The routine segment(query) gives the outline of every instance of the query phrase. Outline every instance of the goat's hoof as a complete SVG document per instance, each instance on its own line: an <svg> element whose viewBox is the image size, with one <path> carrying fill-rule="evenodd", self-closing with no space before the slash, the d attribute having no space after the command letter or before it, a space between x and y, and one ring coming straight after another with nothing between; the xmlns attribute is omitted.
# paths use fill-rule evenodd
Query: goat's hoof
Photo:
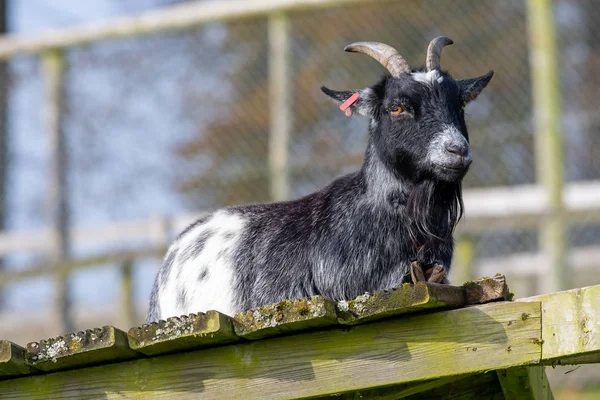
<svg viewBox="0 0 600 400"><path fill-rule="evenodd" d="M425 282L426 281L424 272L423 271L422 263L418 261L413 261L410 266L410 272L413 283L421 282Z"/></svg>
<svg viewBox="0 0 600 400"><path fill-rule="evenodd" d="M446 271L444 267L443 266L439 264L435 264L431 269L427 271L427 275L429 275L427 278L427 282L430 283L442 283L446 275Z"/></svg>

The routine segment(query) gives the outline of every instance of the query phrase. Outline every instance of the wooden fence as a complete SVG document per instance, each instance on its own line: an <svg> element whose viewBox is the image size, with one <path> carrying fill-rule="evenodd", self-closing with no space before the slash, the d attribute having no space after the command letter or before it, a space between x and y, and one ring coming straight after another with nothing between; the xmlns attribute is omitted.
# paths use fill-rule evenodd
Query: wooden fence
<svg viewBox="0 0 600 400"><path fill-rule="evenodd" d="M62 133L62 108L63 72L68 66L63 50L93 42L152 34L159 32L190 29L206 23L268 16L268 44L271 54L269 68L271 123L269 149L271 193L273 199L283 199L289 196L289 172L288 143L292 105L289 98L289 26L287 16L296 11L364 3L369 0L234 0L193 2L144 13L138 16L118 18L105 23L52 31L33 37L7 36L0 38L0 59L9 59L23 53L35 54L41 58L45 92L43 107L45 129L52 154L48 178L52 225L45 231L0 234L0 255L25 251L37 251L50 255L50 262L19 271L0 274L0 285L33 276L52 275L59 284L59 304L63 317L63 331L74 330L69 315L70 302L66 285L68 275L72 270L100 263L114 262L121 265L125 297L131 302L131 265L136 258L162 254L171 236L192 220L194 215L119 222L96 228L72 227L69 222L64 141ZM523 256L521 264L541 257L548 268L536 272L548 278L543 287L545 292L556 291L565 287L567 253L565 244L567 222L580 218L600 220L600 182L574 183L563 187L558 107L559 89L557 84L556 44L550 0L528 0L531 61L536 128L536 160L539 185L467 191L465 195L467 218L460 228L457 256L457 280L465 280L473 275L473 235L485 230L522 226L538 229L541 233L541 253ZM75 245L90 241L108 244L126 240L143 240L145 246L141 249L109 253L82 259L72 259L70 251ZM575 250L568 259L576 263L580 258ZM595 254L598 249L580 250Z"/></svg>
<svg viewBox="0 0 600 400"><path fill-rule="evenodd" d="M512 301L504 277L473 280L460 287L420 283L360 296L354 300L334 302L318 296L291 301L287 300L230 316L213 311L176 317L123 331L109 325L30 343L24 348L6 340L0 340L0 392L5 399L87 398L116 398L294 399L306 398L335 399L375 398L380 399L477 399L484 398L503 399L548 400L554 398L545 373L545 366L600 363L600 312L596 306L600 297L600 285Z"/></svg>

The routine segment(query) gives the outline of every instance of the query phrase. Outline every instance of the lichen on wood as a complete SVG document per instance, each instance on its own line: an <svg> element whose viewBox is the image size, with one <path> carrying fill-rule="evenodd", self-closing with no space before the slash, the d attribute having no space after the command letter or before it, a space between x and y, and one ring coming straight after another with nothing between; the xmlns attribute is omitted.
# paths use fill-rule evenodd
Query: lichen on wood
<svg viewBox="0 0 600 400"><path fill-rule="evenodd" d="M252 340L285 333L337 324L337 317L335 307L335 303L320 296L314 296L310 298L295 300L284 300L277 303L261 307L237 314L234 319L234 327L237 335Z"/></svg>
<svg viewBox="0 0 600 400"><path fill-rule="evenodd" d="M435 308L455 308L465 306L464 288L445 285L419 282L413 285L405 284L398 288L371 293L366 293L352 300L346 301L338 301L337 307L339 323L351 325L388 317Z"/></svg>
<svg viewBox="0 0 600 400"><path fill-rule="evenodd" d="M72 368L106 362L117 361L134 358L138 355L127 345L126 334L118 329L110 326L99 328L91 329L31 343L27 344L26 363L31 366L44 371L51 371Z"/></svg>
<svg viewBox="0 0 600 400"><path fill-rule="evenodd" d="M128 333L128 340L131 348L147 355L174 352L232 342L238 340L233 330L231 318L216 311L209 311L205 313L191 314L178 317L173 317L139 327L131 328Z"/></svg>

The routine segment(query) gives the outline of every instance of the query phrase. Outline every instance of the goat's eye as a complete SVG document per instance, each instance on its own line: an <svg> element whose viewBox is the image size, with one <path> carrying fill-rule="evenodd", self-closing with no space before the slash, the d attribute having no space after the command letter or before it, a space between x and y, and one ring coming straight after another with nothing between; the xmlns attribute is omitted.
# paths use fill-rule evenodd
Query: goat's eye
<svg viewBox="0 0 600 400"><path fill-rule="evenodd" d="M397 115L401 114L404 110L401 107L397 106L392 106L389 111L391 115Z"/></svg>

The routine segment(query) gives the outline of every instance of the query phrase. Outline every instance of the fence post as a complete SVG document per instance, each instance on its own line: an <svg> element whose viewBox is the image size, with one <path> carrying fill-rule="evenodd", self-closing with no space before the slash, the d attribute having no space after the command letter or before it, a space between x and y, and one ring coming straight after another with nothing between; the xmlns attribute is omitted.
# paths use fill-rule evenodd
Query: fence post
<svg viewBox="0 0 600 400"><path fill-rule="evenodd" d="M453 277L453 284L459 285L468 281L474 278L473 270L475 254L474 243L473 238L468 235L462 235L457 238L455 249L455 264L452 269Z"/></svg>
<svg viewBox="0 0 600 400"><path fill-rule="evenodd" d="M65 62L62 49L47 50L41 54L42 71L45 87L43 109L43 121L50 149L50 158L48 198L52 230L52 249L51 258L53 262L58 263L68 259L70 250L69 229L69 218L67 184L67 157L66 153L62 120L63 114L63 83ZM71 307L68 273L61 273L56 275L56 306L61 319L61 332L70 332L75 330Z"/></svg>
<svg viewBox="0 0 600 400"><path fill-rule="evenodd" d="M552 0L528 0L528 22L532 87L535 127L536 177L546 192L547 206L547 214L542 222L540 234L540 247L544 254L548 263L548 269L540 281L542 291L548 293L568 288L566 258L567 230L563 199L563 158L560 113L560 81L558 65L558 54Z"/></svg>
<svg viewBox="0 0 600 400"><path fill-rule="evenodd" d="M0 87L2 91L0 94L0 232L6 228L7 202L7 186L9 161L8 142L8 101L10 94L10 90L9 86L10 82L8 63L4 59L0 63ZM0 34L5 34L7 31L7 0L0 0ZM5 293L0 287L0 311L5 307ZM0 257L0 273L5 271L4 259Z"/></svg>
<svg viewBox="0 0 600 400"><path fill-rule="evenodd" d="M276 201L289 199L290 190L289 185L289 137L292 124L291 99L291 89L292 85L290 80L289 23L287 16L281 12L269 16L268 23L269 58L270 123L269 144L269 169L271 198Z"/></svg>
<svg viewBox="0 0 600 400"><path fill-rule="evenodd" d="M137 315L135 307L132 273L133 271L133 260L127 259L121 265L121 302L118 308L120 311L120 322L124 328L128 328L137 324Z"/></svg>

